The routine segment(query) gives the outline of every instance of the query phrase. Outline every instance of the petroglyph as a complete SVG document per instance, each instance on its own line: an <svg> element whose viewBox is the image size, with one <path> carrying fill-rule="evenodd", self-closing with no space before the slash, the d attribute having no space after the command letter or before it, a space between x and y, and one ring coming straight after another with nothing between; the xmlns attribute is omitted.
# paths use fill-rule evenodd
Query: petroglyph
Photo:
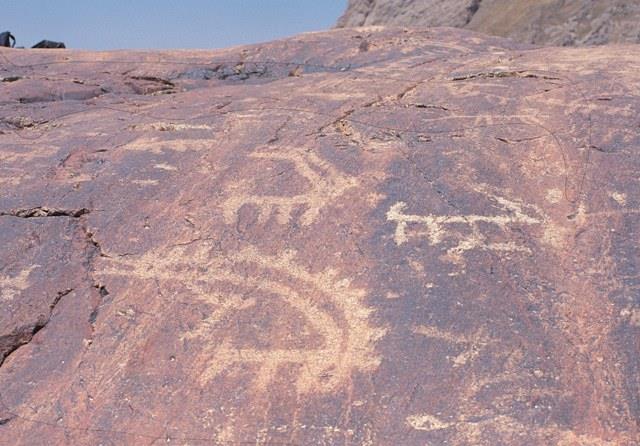
<svg viewBox="0 0 640 446"><path fill-rule="evenodd" d="M432 431L436 430L445 429L451 426L451 423L447 423L440 420L433 415L425 414L419 415L414 415L407 417L406 421L408 425L417 430L428 431Z"/></svg>
<svg viewBox="0 0 640 446"><path fill-rule="evenodd" d="M240 365L251 365L255 373L255 388L263 392L277 376L280 367L290 365L297 366L298 372L295 385L299 393L330 392L348 381L352 373L374 371L381 361L374 351L375 342L385 333L385 329L371 326L369 320L372 310L364 305L365 291L351 286L349 279L341 279L335 271L330 269L316 273L309 273L294 262L295 253L291 252L278 256L264 256L254 249L247 249L222 257L214 255L212 243L204 242L151 251L141 256L108 260L111 265L101 273L145 280L153 280L162 285L184 287L191 301L203 303L210 309L210 314L194 328L183 335L183 339L203 343L202 351L197 359L203 369L199 379L202 385L217 377L230 373ZM283 307L282 319L302 315L305 324L319 341L314 346L290 348L276 346L272 348L245 347L242 331L232 339L223 328L233 321L240 323L243 312L260 304L260 299L277 299L271 307Z"/></svg>
<svg viewBox="0 0 640 446"><path fill-rule="evenodd" d="M213 126L206 124L186 124L166 122L156 122L152 123L140 124L135 124L129 127L133 130L150 131L177 131L200 130L217 130L217 128Z"/></svg>
<svg viewBox="0 0 640 446"><path fill-rule="evenodd" d="M469 343L472 341L464 336L444 331L439 329L435 327L429 326L421 325L414 328L413 331L415 334L419 334L427 337L442 340L450 343L459 344Z"/></svg>
<svg viewBox="0 0 640 446"><path fill-rule="evenodd" d="M22 178L16 176L12 176L10 177L0 177L0 185L7 186L14 186L19 185L22 180L30 178L31 177L26 177L26 176Z"/></svg>
<svg viewBox="0 0 640 446"><path fill-rule="evenodd" d="M463 351L454 357L450 358L454 368L462 366L476 359L484 348L490 344L491 340L482 330L476 332L473 336L469 337L448 332L439 329L431 326L420 325L414 328L413 332L430 338L439 340L456 345L461 345L465 347Z"/></svg>
<svg viewBox="0 0 640 446"><path fill-rule="evenodd" d="M142 180L131 180L132 185L133 184L136 184L141 186L158 185L160 181L156 180L148 179L144 179Z"/></svg>
<svg viewBox="0 0 640 446"><path fill-rule="evenodd" d="M622 206L626 205L627 199L627 197L625 193L615 191L609 193L610 197L614 199L618 204Z"/></svg>
<svg viewBox="0 0 640 446"><path fill-rule="evenodd" d="M216 146L216 141L212 139L174 139L174 140L152 137L143 137L120 147L120 150L139 152L148 152L156 154L160 154L166 151L183 152L207 151Z"/></svg>
<svg viewBox="0 0 640 446"><path fill-rule="evenodd" d="M168 171L174 171L178 170L178 168L172 165L165 163L159 163L152 166L156 169Z"/></svg>
<svg viewBox="0 0 640 446"><path fill-rule="evenodd" d="M47 144L40 145L21 145L17 150L6 146L0 154L0 161L2 166L8 166L12 163L17 163L13 165L19 165L18 163L34 162L38 160L46 159L51 156L55 155L60 149L60 147ZM22 170L14 169L18 173L22 173Z"/></svg>
<svg viewBox="0 0 640 446"><path fill-rule="evenodd" d="M446 410L442 412L429 412L410 413L405 419L405 423L415 431L433 432L446 430L450 444L492 444L491 440L498 438L505 440L519 436L524 432L530 432L532 437L530 444L545 444L564 445L563 439L571 439L582 445L611 445L626 444L624 435L617 441L609 442L594 436L566 430L553 423L536 427L532 427L518 419L498 412L495 408L519 398L524 394L530 394L531 384L521 375L514 371L514 366L523 360L524 352L518 349L501 348L492 352L493 359L500 358L503 362L503 370L488 374L483 373L467 375L459 393L452 397L451 403L454 410ZM413 331L418 334L456 344L471 343L477 335L462 335L427 326L416 326ZM542 404L543 396L547 396L551 399L558 394L554 389L536 388L536 393L541 400L538 404ZM488 388L505 389L503 394L494 394L492 403L487 405L486 394ZM481 342L495 345L495 341L480 332ZM531 372L538 379L542 379L546 376L542 370L536 369Z"/></svg>
<svg viewBox="0 0 640 446"><path fill-rule="evenodd" d="M620 311L620 316L627 319L631 325L636 327L640 327L640 309L636 308L626 308Z"/></svg>
<svg viewBox="0 0 640 446"><path fill-rule="evenodd" d="M562 190L555 188L547 190L546 197L545 197L548 202L552 204L556 204L560 202L563 198L563 194Z"/></svg>
<svg viewBox="0 0 640 446"><path fill-rule="evenodd" d="M258 223L264 223L274 214L279 224L288 224L294 211L301 206L306 208L300 219L300 223L306 226L312 224L319 215L322 208L334 201L349 189L357 186L357 180L340 172L333 166L312 152L302 151L298 149L283 147L276 151L260 152L254 152L248 157L259 160L280 161L292 164L296 172L304 178L308 185L308 189L303 193L291 196L265 195L259 195L252 193L253 186L252 182L239 182L223 205L223 214L227 223L234 222L238 211L245 203L258 207Z"/></svg>
<svg viewBox="0 0 640 446"><path fill-rule="evenodd" d="M447 249L447 254L453 258L460 258L465 252L476 249L495 251L520 252L530 252L529 248L518 244L512 240L495 242L489 240L490 237L483 232L483 227L488 225L496 227L507 236L511 225L537 225L543 223L544 219L539 217L540 211L533 207L495 195L490 194L483 188L477 188L505 212L497 215L418 215L404 213L408 206L403 202L398 202L391 206L386 215L388 221L396 222L394 237L395 244L399 246L409 241L410 237L425 237L431 245L439 245L448 240L457 240L457 245ZM422 228L409 232L410 225Z"/></svg>
<svg viewBox="0 0 640 446"><path fill-rule="evenodd" d="M452 444L481 444L481 439L487 435L495 436L497 433L509 435L530 431L534 436L544 437L548 442L555 437L555 442L546 444L554 444L558 446L616 446L627 440L624 436L619 441L615 440L610 441L594 436L586 434L580 434L564 429L556 425L542 426L532 429L513 417L502 415L491 416L485 419L481 417L459 414L453 419L449 421L444 421L442 416L438 417L429 413L409 415L406 419L406 424L415 430L429 432L447 429L453 431ZM479 421L472 421L475 417Z"/></svg>
<svg viewBox="0 0 640 446"><path fill-rule="evenodd" d="M21 271L17 275L12 277L8 275L0 275L0 301L6 302L14 299L21 292L27 289L29 285L28 278L32 271L41 265L33 265Z"/></svg>

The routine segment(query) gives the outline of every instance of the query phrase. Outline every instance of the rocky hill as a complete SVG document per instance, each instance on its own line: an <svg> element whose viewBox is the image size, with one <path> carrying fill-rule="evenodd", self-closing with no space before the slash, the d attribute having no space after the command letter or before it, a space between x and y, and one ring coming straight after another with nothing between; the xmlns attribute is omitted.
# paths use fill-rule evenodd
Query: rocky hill
<svg viewBox="0 0 640 446"><path fill-rule="evenodd" d="M375 25L387 25L421 27L446 26L466 28L488 34L513 38L521 42L543 45L565 46L572 45L593 45L609 43L640 43L640 0L431 0L349 0L347 9L338 22L337 27L351 27Z"/></svg>
<svg viewBox="0 0 640 446"><path fill-rule="evenodd" d="M640 304L639 295L640 47L534 50L509 41L451 28L422 30L363 28L308 34L270 43L218 51L110 52L0 50L0 445L277 445L634 446L640 437Z"/></svg>

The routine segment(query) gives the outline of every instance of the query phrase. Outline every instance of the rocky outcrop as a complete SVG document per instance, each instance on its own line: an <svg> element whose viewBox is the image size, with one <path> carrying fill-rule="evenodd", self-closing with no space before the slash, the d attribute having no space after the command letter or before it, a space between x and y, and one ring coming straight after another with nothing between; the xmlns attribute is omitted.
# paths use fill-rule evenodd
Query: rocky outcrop
<svg viewBox="0 0 640 446"><path fill-rule="evenodd" d="M197 445L477 445L634 446L640 435L640 302L638 298L639 211L640 48L532 49L504 40L455 29L410 30L363 28L302 35L277 42L218 51L112 52L1 50L0 77L0 445L182 444Z"/></svg>
<svg viewBox="0 0 640 446"><path fill-rule="evenodd" d="M465 27L471 20L473 16L477 11L480 1L476 0L349 0L346 12L338 19L337 27L352 27L378 25L403 26L436 27L440 26Z"/></svg>
<svg viewBox="0 0 640 446"><path fill-rule="evenodd" d="M640 1L608 0L466 0L350 0L347 9L338 22L337 27L385 25L421 27L446 26L461 27L493 35L508 37L522 42L543 45L567 46L572 45L593 45L609 43L640 43Z"/></svg>

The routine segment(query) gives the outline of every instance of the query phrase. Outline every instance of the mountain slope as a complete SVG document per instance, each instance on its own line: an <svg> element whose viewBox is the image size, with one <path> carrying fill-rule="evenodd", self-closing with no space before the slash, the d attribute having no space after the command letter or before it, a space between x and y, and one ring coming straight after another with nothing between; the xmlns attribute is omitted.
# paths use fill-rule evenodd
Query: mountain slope
<svg viewBox="0 0 640 446"><path fill-rule="evenodd" d="M448 26L466 28L488 34L512 38L521 42L543 45L567 46L572 45L592 45L610 43L640 43L640 1L616 0L477 0L350 0L346 11L338 21L337 27L384 25L421 27Z"/></svg>

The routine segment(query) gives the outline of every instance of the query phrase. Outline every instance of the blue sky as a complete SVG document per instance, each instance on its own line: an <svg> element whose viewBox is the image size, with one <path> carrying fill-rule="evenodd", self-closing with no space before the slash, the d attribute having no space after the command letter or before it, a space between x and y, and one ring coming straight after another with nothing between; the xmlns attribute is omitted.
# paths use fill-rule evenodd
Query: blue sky
<svg viewBox="0 0 640 446"><path fill-rule="evenodd" d="M43 39L62 41L70 48L93 49L97 50L133 48L218 48L241 44L262 42L303 32L330 28L345 8L348 0L113 0L0 0L0 31L9 30L16 36L18 46L29 47Z"/></svg>

